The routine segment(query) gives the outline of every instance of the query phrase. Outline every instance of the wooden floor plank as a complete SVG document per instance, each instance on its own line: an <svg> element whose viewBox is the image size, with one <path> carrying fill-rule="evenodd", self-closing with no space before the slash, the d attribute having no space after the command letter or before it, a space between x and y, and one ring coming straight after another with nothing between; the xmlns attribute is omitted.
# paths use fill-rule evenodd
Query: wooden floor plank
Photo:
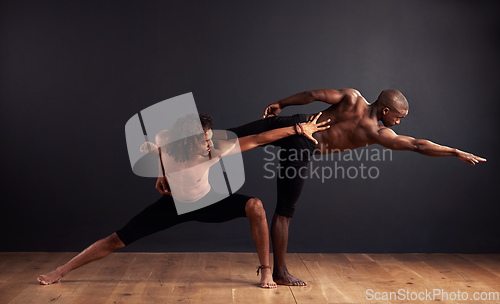
<svg viewBox="0 0 500 304"><path fill-rule="evenodd" d="M308 284L305 286L290 286L289 288L295 299L297 303L305 304L310 303L312 304L317 303L324 303L328 302L327 298L323 294L319 284L315 280L315 279L309 270L303 259L304 254L288 254L287 259L287 266L290 273L294 276L302 280Z"/></svg>
<svg viewBox="0 0 500 304"><path fill-rule="evenodd" d="M319 290L318 293L325 299L318 303L356 303L356 299L352 295L352 286L346 281L350 266L347 265L351 262L343 255L335 254L301 254L301 258L314 279L311 283L317 286Z"/></svg>
<svg viewBox="0 0 500 304"><path fill-rule="evenodd" d="M203 303L231 303L232 299L232 292L227 288L226 288L231 281L231 274L230 261L229 257L230 253L206 253L207 258L205 266L203 270L205 274L204 282L205 286L204 288L206 292L203 293L201 298Z"/></svg>
<svg viewBox="0 0 500 304"><path fill-rule="evenodd" d="M135 254L135 258L128 266L124 274L111 295L105 303L108 304L134 303L138 303L142 297L143 292L151 276L152 272L150 267L157 254Z"/></svg>
<svg viewBox="0 0 500 304"><path fill-rule="evenodd" d="M9 275L3 277L4 281L0 286L0 303L30 303L25 300L36 297L36 301L40 299L43 291L36 279L41 274L54 269L65 261L71 257L71 253L58 253L55 255L52 253L42 253L19 253L18 256L12 258L12 263L8 263L10 269L3 270ZM60 295L53 289L44 294L47 298L52 299Z"/></svg>
<svg viewBox="0 0 500 304"><path fill-rule="evenodd" d="M500 255L490 254L459 254L459 256L469 261L478 266L483 268L499 277L500 277Z"/></svg>
<svg viewBox="0 0 500 304"><path fill-rule="evenodd" d="M432 290L436 287L436 283L431 281L419 273L413 270L411 266L407 266L405 263L398 260L391 254L370 254L369 256L394 278L386 284L380 282L376 287L378 291L383 291L392 292L393 299L397 299L402 294L407 298L407 292L411 293L422 294ZM434 303L434 300L426 300L424 296L424 300L419 300L419 303Z"/></svg>
<svg viewBox="0 0 500 304"><path fill-rule="evenodd" d="M141 298L133 304L152 303L168 303L173 290L180 274L180 267L185 257L185 253L162 253L160 254L155 254L155 257L151 261L149 267L151 274L142 293Z"/></svg>
<svg viewBox="0 0 500 304"><path fill-rule="evenodd" d="M96 263L94 262L83 267L95 267L95 274L89 277L82 278L82 280L77 280L73 279L77 275L75 274L71 278L77 282L89 282L89 288L83 292L74 300L74 304L89 304L89 297L91 298L93 304L104 304L112 294L123 276L126 272L129 266L136 258L134 254L124 253L113 253L101 261L105 264L97 265L93 265ZM63 280L61 284L65 283Z"/></svg>
<svg viewBox="0 0 500 304"><path fill-rule="evenodd" d="M495 293L495 290L488 286L483 282L473 279L467 275L456 265L457 260L454 260L452 254L414 254L412 255L398 255L398 259L406 260L405 264L411 266L418 273L432 281L435 289L443 294L437 296L437 298L443 301L446 301L445 292L448 296L452 293L457 294L457 292L467 292L470 297L475 292L491 291Z"/></svg>
<svg viewBox="0 0 500 304"><path fill-rule="evenodd" d="M233 253L229 255L231 274L232 303L273 303L282 304L296 303L288 287L284 287L275 289L268 289L260 288L260 277L256 276L256 270L259 263L258 257L256 253Z"/></svg>
<svg viewBox="0 0 500 304"><path fill-rule="evenodd" d="M201 253L186 253L183 258L180 265L179 273L173 286L173 289L169 296L169 301L171 302L196 303L201 303L202 291L204 284L204 271L202 271L206 263L206 257Z"/></svg>
<svg viewBox="0 0 500 304"><path fill-rule="evenodd" d="M475 292L490 292L497 291L499 286L498 282L500 278L483 268L475 266L469 261L457 255L451 254L430 254L428 255L422 255L419 257L427 263L427 264L436 269L446 277L453 281L454 283L460 287L460 290L470 293Z"/></svg>
<svg viewBox="0 0 500 304"><path fill-rule="evenodd" d="M0 253L0 304L48 303L70 304L169 303L285 303L289 304L324 303L435 303L435 300L367 300L367 289L395 294L400 290L415 294L430 290L441 290L450 294L459 290L472 297L473 292L482 292L496 298L480 301L459 301L469 303L500 303L500 255L434 254L289 254L287 258L289 270L294 275L306 281L308 286L298 287L278 286L276 290L261 289L255 271L258 264L257 253L113 253L108 257L85 266L70 273L59 283L47 286L40 285L35 281L38 275L54 269L77 253ZM437 296L444 303L452 303L442 297Z"/></svg>

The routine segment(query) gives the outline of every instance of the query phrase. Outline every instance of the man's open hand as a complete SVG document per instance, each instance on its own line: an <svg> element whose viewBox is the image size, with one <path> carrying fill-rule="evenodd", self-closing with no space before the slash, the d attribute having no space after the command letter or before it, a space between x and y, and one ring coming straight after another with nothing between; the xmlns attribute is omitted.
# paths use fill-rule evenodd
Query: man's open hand
<svg viewBox="0 0 500 304"><path fill-rule="evenodd" d="M170 188L168 188L166 179L163 177L158 177L155 188L163 195L167 195L172 196L172 194L168 189Z"/></svg>
<svg viewBox="0 0 500 304"><path fill-rule="evenodd" d="M316 132L321 131L328 129L329 127L330 129L330 125L325 125L331 121L330 119L326 120L322 122L318 123L317 122L322 113L323 112L319 112L313 119L305 123L301 123L304 132L303 135L307 138L312 141L316 144L318 144L317 140L311 136Z"/></svg>
<svg viewBox="0 0 500 304"><path fill-rule="evenodd" d="M262 117L262 119L269 117L276 116L280 113L282 109L278 102L270 104L266 109Z"/></svg>
<svg viewBox="0 0 500 304"><path fill-rule="evenodd" d="M474 165L480 162L486 162L487 160L483 158L473 155L473 154L462 151L458 151L458 153L457 157L462 161L471 164L469 165Z"/></svg>

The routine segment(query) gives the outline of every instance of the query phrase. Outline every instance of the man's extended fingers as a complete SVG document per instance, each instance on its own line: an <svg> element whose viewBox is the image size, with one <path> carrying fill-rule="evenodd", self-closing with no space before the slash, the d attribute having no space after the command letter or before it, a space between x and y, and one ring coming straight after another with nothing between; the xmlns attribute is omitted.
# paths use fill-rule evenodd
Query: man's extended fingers
<svg viewBox="0 0 500 304"><path fill-rule="evenodd" d="M266 108L262 117L263 119L267 117L268 113L268 108Z"/></svg>
<svg viewBox="0 0 500 304"><path fill-rule="evenodd" d="M164 195L168 195L172 196L172 193L170 191L166 190L162 190L164 189L160 190L160 193Z"/></svg>
<svg viewBox="0 0 500 304"><path fill-rule="evenodd" d="M326 124L330 122L331 120L332 119L327 119L329 120L326 120L317 124L317 126L321 126Z"/></svg>
<svg viewBox="0 0 500 304"><path fill-rule="evenodd" d="M319 117L321 116L322 112L319 112L314 118L312 122L315 123L316 123Z"/></svg>
<svg viewBox="0 0 500 304"><path fill-rule="evenodd" d="M270 111L270 107L269 106L267 107L266 108L262 117L263 119L267 117Z"/></svg>
<svg viewBox="0 0 500 304"><path fill-rule="evenodd" d="M265 119L263 118L273 117L271 116L275 116L277 115L273 113L269 110L268 112L266 109L266 111L262 118Z"/></svg>
<svg viewBox="0 0 500 304"><path fill-rule="evenodd" d="M473 158L476 163L482 162L486 162L487 160L484 158L473 155Z"/></svg>

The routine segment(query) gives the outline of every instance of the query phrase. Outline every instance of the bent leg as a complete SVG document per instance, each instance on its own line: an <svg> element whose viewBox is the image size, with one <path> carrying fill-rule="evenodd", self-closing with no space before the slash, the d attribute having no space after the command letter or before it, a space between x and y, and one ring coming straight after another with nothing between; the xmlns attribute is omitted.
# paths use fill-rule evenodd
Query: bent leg
<svg viewBox="0 0 500 304"><path fill-rule="evenodd" d="M125 247L125 245L115 232L107 237L99 240L95 242L65 264L50 272L39 276L37 279L41 284L46 285L58 282L63 277L68 273L73 270L84 265L96 260L101 259L118 249Z"/></svg>
<svg viewBox="0 0 500 304"><path fill-rule="evenodd" d="M250 221L251 233L256 246L261 265L270 265L269 250L269 234L267 221L265 211L262 202L256 198L252 198L246 203L245 208L246 214ZM261 271L261 287L266 288L276 288L277 286L273 280L270 268L263 268Z"/></svg>

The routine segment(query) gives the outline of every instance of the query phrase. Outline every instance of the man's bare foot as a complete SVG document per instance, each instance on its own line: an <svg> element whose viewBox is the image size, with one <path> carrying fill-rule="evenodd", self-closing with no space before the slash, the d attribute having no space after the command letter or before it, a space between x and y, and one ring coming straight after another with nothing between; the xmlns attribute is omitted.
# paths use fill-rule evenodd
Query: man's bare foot
<svg viewBox="0 0 500 304"><path fill-rule="evenodd" d="M58 267L57 269L47 273L39 276L37 279L40 284L44 285L48 285L59 282L59 280L63 277L62 272Z"/></svg>
<svg viewBox="0 0 500 304"><path fill-rule="evenodd" d="M267 268L261 270L261 281L260 281L262 289L263 288L268 288L272 289L277 288L277 284L274 281L272 277L271 270Z"/></svg>
<svg viewBox="0 0 500 304"><path fill-rule="evenodd" d="M278 274L273 274L273 278L275 282L279 285L294 286L305 286L308 284L307 283L291 275L288 271L287 269L283 274L277 275Z"/></svg>

